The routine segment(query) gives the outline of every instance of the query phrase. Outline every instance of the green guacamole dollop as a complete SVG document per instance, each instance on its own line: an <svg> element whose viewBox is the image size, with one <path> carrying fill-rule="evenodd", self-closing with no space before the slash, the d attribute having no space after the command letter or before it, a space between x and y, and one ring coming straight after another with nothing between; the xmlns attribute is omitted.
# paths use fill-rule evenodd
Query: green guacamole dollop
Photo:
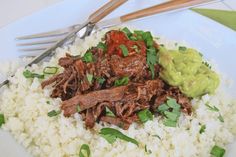
<svg viewBox="0 0 236 157"><path fill-rule="evenodd" d="M178 51L180 50L168 50L163 47L161 47L159 53L159 63L162 67L163 68L161 72L160 73L160 77L170 85L179 87L182 93L183 93L187 96L193 98L201 96L208 93L210 94L214 93L220 82L218 75L207 66L203 63L203 61L202 57L199 52L193 49L189 49Z"/></svg>

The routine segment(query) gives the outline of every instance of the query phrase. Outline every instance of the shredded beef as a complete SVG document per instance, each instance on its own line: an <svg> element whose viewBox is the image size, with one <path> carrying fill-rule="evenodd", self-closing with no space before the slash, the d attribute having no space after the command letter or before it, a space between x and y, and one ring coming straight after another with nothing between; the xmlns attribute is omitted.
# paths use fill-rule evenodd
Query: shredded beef
<svg viewBox="0 0 236 157"><path fill-rule="evenodd" d="M86 62L79 56L72 56L66 53L66 56L59 59L59 65L64 68L63 72L52 77L42 82L41 87L44 88L50 85L54 88L51 94L51 98L61 98L62 100L61 108L65 116L68 117L78 112L82 117L87 128L93 128L96 122L100 122L100 121L118 126L124 129L128 129L131 124L139 121L137 114L140 110L148 109L153 112L170 97L174 98L181 106L181 108L184 113L191 114L192 110L191 109L190 99L183 94L181 92L177 87L171 87L159 78L159 73L162 69L158 64L154 65L155 78L153 79L148 65L146 59L146 50L147 48L144 41L140 40L135 41L131 40L121 31L109 31L105 36L106 49L98 48L94 47L89 50L93 55L93 62ZM129 83L123 86L115 87L115 81L124 77L129 77ZM124 56L120 47L120 45L126 46L128 51L129 51L128 56ZM108 109L115 116L110 116L106 113ZM158 44L154 42L154 47L158 49ZM92 80L88 80L88 75L92 76Z"/></svg>

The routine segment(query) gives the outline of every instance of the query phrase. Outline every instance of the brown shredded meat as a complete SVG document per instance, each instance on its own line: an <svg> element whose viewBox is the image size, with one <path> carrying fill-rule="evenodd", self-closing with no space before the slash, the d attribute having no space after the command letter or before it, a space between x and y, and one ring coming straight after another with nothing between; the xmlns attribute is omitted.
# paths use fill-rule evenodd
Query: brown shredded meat
<svg viewBox="0 0 236 157"><path fill-rule="evenodd" d="M148 109L153 112L155 112L159 106L167 101L168 97L174 98L181 106L181 108L184 113L191 114L192 110L191 109L190 99L181 93L181 91L176 87L171 87L159 78L158 74L162 68L157 64L154 66L155 78L153 79L146 60L146 50L147 48L144 41L131 41L122 31L110 31L105 36L105 44L108 46L106 50L94 47L89 50L93 55L93 62L85 62L81 57L72 56L66 53L66 56L59 59L59 65L64 68L63 72L52 77L42 82L41 86L44 88L49 85L53 87L51 98L61 98L62 100L61 108L65 116L68 117L76 113L81 114L87 128L93 128L96 122L100 121L118 126L124 129L128 129L133 122L139 121L137 114L140 110ZM116 80L124 78L122 77L129 77L129 83L121 86L114 86ZM129 52L128 56L122 56L122 50L118 47L122 44L125 45ZM108 109L115 116L108 116L106 113ZM88 75L92 76L92 80L88 80ZM157 43L153 44L157 49L158 47ZM138 47L139 51L135 52Z"/></svg>

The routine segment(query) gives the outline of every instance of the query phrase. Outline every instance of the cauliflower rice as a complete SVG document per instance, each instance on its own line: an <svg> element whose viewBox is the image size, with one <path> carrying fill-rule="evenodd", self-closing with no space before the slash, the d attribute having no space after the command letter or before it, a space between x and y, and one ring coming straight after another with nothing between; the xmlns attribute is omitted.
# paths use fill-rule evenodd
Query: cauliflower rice
<svg viewBox="0 0 236 157"><path fill-rule="evenodd" d="M29 153L36 157L74 157L78 156L80 146L83 144L88 144L90 148L92 157L142 157L146 156L155 157L206 157L210 156L211 148L215 145L225 148L228 143L233 142L236 131L236 101L224 93L224 80L221 80L220 86L214 95L206 95L199 99L192 99L193 111L193 116L188 116L182 114L178 123L178 127L174 128L164 126L160 117L156 117L153 121L149 121L144 124L132 124L127 131L118 128L114 126L102 123L98 124L91 130L86 130L79 114L75 114L74 117L66 118L61 114L56 117L48 117L47 113L52 110L60 110L61 99L50 99L51 87L42 90L41 86L41 82L38 78L30 79L26 79L22 74L25 68L19 68L16 72L16 76L10 79L11 83L9 86L5 86L0 95L0 113L4 114L6 123L1 127L5 130L11 132L15 139L27 149ZM41 74L45 66L57 66L58 59L68 53L75 55L82 55L88 48L97 44L107 30L96 33L86 38L85 41L77 40L75 44L64 48L58 48L55 56L48 62L44 62L38 65L34 65L28 69ZM139 147L131 143L123 141L118 139L114 144L110 144L102 137L98 133L104 126L117 128L126 135L136 139L139 143ZM207 108L206 103L217 107L220 111L215 113ZM202 125L206 125L205 133L200 134L199 131ZM223 123L217 118L221 114L224 119ZM175 47L174 44L168 44L167 47ZM145 146L151 152L145 152ZM14 69L11 65L8 70ZM3 73L2 69L0 72Z"/></svg>

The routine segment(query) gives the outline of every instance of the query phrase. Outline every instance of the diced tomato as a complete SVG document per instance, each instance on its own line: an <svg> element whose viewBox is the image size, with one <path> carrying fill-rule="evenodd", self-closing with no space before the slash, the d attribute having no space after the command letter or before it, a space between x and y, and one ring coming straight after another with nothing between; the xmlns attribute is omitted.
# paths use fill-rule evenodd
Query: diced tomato
<svg viewBox="0 0 236 157"><path fill-rule="evenodd" d="M133 41L129 39L128 38L124 32L120 31L114 31L116 30L112 31L111 31L106 34L106 44L108 48L107 51L107 53L111 55L114 54L121 56L123 56L122 49L121 51L120 45L125 45L130 53L127 55L131 55L135 53L139 53L145 55L146 55L146 46L144 41Z"/></svg>

